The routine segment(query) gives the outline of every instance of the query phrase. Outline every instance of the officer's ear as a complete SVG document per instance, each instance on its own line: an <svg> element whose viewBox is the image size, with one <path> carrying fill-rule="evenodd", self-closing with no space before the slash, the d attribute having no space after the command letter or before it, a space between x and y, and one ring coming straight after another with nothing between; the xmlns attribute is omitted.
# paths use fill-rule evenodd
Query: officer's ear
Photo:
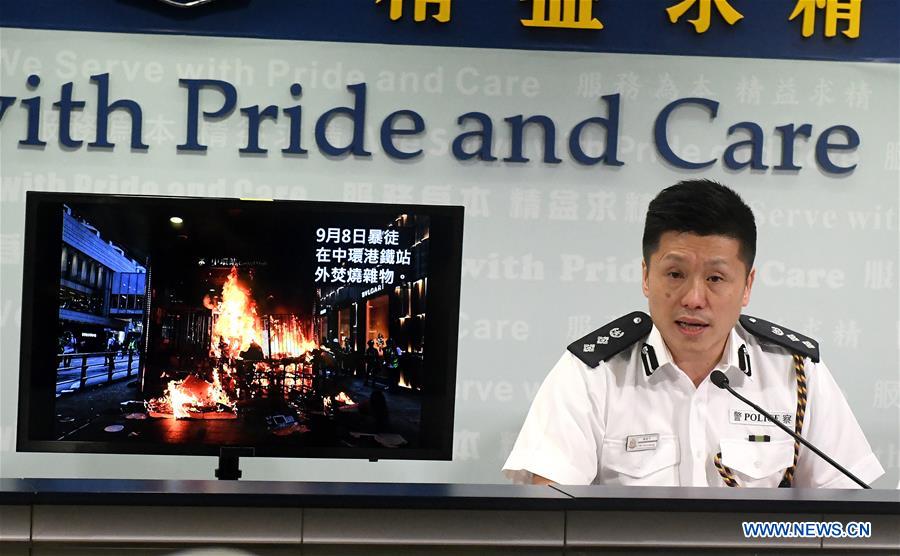
<svg viewBox="0 0 900 556"><path fill-rule="evenodd" d="M746 307L749 303L752 287L755 277L755 267L748 273L742 299L742 306Z"/></svg>
<svg viewBox="0 0 900 556"><path fill-rule="evenodd" d="M642 259L641 263L642 275L642 290L644 295L649 298L649 286L648 282L649 270L646 260Z"/></svg>

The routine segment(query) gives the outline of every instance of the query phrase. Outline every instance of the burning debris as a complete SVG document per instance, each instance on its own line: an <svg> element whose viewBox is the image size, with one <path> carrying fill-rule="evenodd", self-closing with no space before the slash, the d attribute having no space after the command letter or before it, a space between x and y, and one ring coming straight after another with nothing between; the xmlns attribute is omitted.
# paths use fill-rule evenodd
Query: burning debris
<svg viewBox="0 0 900 556"><path fill-rule="evenodd" d="M335 401L341 404L346 405L355 405L356 401L355 403L345 392L341 391L338 395L334 397Z"/></svg>
<svg viewBox="0 0 900 556"><path fill-rule="evenodd" d="M181 381L170 380L166 394L162 397L152 400L147 404L150 416L157 418L236 419L236 407L218 382L218 377L216 372L214 382L210 383L194 375L189 376Z"/></svg>
<svg viewBox="0 0 900 556"><path fill-rule="evenodd" d="M218 359L232 359L261 360L266 358L281 359L301 356L318 347L314 341L307 339L301 321L294 315L278 317L261 317L258 313L257 306L250 289L239 280L236 266L232 268L222 288L221 298L208 296L204 298L204 306L212 311L213 317L210 352L211 356Z"/></svg>
<svg viewBox="0 0 900 556"><path fill-rule="evenodd" d="M215 300L209 296L204 297L204 306L213 311L213 328L211 338L211 355L217 358L239 358L240 354L249 350L254 342L258 348L262 339L262 325L257 313L256 304L252 297L250 290L239 282L237 268L233 266L223 286L221 299Z"/></svg>
<svg viewBox="0 0 900 556"><path fill-rule="evenodd" d="M325 396L322 398L323 412L327 415L331 415L336 410L347 410L352 408L356 408L357 404L346 392L342 391L333 396Z"/></svg>
<svg viewBox="0 0 900 556"><path fill-rule="evenodd" d="M222 287L221 296L205 295L203 305L212 312L209 358L212 369L205 372L198 370L182 380L170 380L164 395L147 403L150 416L155 418L232 419L237 418L238 400L258 398L278 394L284 399L289 391L310 389L312 385L312 352L319 347L304 334L302 322L294 315L280 316L260 316L257 305L250 288L239 279L237 267L232 267ZM211 376L211 380L203 379L204 375Z"/></svg>

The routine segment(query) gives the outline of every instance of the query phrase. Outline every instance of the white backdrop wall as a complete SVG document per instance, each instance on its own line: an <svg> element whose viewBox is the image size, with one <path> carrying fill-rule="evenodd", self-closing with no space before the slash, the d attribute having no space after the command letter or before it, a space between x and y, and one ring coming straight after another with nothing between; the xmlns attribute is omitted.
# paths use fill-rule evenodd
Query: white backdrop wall
<svg viewBox="0 0 900 556"><path fill-rule="evenodd" d="M647 203L659 189L687 177L709 177L734 187L755 209L759 230L757 282L747 312L815 337L887 473L875 486L893 488L900 477L900 302L898 298L900 174L900 69L897 64L852 63L493 50L0 29L0 93L21 98L42 95L42 148L22 148L27 112L17 104L8 109L0 128L0 477L211 478L214 458L21 453L15 451L25 191L31 190L447 204L466 205L454 453L453 462L378 462L272 459L244 460L245 479L461 482L504 482L500 469L540 381L571 340L629 311L647 308L639 286L640 237ZM201 123L201 136L210 147L205 154L179 154L174 147L185 140L186 92L178 78L226 79L238 89L238 105L303 105L303 157L282 156L288 121L264 124L260 141L268 155L240 156L237 150L246 143L246 120L236 111L223 121ZM728 126L741 121L758 122L764 131L766 170L729 170L719 162L704 172L675 169L658 155L653 139L654 118L667 103L683 97L706 97L721 102L716 119L697 107L677 110L670 121L669 141L682 158L697 161L719 156L728 144L747 136L727 137ZM58 112L52 109L63 83L73 82L75 96L89 104L73 118L73 138L94 140L96 91L88 76L109 70L111 99L131 98L143 108L145 152L128 149L128 116L116 111L109 121L114 150L64 149L57 140ZM353 103L345 84L367 82L366 146L372 157L331 159L314 148L313 120L328 109ZM600 95L620 94L619 166L577 164L567 152L568 131L580 120L608 114ZM556 123L559 164L542 164L539 132L527 132L526 163L507 163L510 136L503 117L544 113ZM485 112L495 121L494 162L455 160L448 151L453 137L472 128L457 126L456 117L470 111ZM423 157L401 162L388 157L379 146L378 128L386 115L398 109L414 109L425 118L426 132L403 143L405 150L424 149ZM854 171L839 176L819 169L814 158L814 141L825 128L848 124L861 135L859 148L832 158L841 165L858 164ZM796 143L799 171L776 171L781 147L775 126L812 123L813 138ZM349 120L337 119L327 132L334 145L350 142ZM605 137L596 127L583 141L590 153L602 152ZM300 100L290 97L289 85L297 80L304 86ZM203 106L216 109L222 97L204 93ZM25 80L32 72L41 76L40 86L29 90Z"/></svg>

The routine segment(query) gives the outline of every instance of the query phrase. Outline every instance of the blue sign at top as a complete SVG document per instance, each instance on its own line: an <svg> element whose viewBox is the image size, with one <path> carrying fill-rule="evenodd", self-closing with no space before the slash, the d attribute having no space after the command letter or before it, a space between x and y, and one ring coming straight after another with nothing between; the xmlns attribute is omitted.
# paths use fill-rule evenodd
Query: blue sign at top
<svg viewBox="0 0 900 556"><path fill-rule="evenodd" d="M303 0L83 0L74 3L55 0L0 0L0 26L11 27L133 33L155 33L394 44L676 55L889 62L900 63L900 42L897 31L900 20L900 1L894 0Z"/></svg>

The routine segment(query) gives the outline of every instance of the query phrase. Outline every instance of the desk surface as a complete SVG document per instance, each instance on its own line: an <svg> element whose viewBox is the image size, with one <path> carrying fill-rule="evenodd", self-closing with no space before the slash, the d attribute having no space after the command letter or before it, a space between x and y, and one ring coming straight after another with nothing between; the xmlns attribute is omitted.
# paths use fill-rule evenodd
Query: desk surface
<svg viewBox="0 0 900 556"><path fill-rule="evenodd" d="M627 511L712 511L786 513L900 514L900 490L784 489L745 489L669 487L550 486L474 484L322 483L314 482L130 480L79 479L0 479L0 504L167 505L270 507L436 509L469 509Z"/></svg>

